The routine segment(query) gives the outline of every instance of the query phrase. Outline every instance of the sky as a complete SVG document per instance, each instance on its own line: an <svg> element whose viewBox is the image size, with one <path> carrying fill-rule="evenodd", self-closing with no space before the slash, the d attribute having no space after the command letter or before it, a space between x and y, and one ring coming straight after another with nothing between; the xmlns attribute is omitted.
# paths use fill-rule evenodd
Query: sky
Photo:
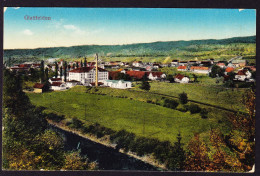
<svg viewBox="0 0 260 176"><path fill-rule="evenodd" d="M252 9L213 9L157 8L70 8L18 7L9 7L4 9L4 49L33 48L84 45L107 45L141 43L146 43L160 41L196 40L205 39L219 39L242 36L249 36L256 35L256 10ZM27 17L34 17L32 16L43 17L50 17L50 20L27 20Z"/></svg>

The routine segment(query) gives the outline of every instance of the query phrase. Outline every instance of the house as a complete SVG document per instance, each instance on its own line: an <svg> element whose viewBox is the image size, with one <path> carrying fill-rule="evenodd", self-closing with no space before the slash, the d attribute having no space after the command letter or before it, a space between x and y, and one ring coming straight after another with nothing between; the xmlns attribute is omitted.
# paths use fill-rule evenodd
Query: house
<svg viewBox="0 0 260 176"><path fill-rule="evenodd" d="M50 78L49 81L52 85L53 82L62 82L62 79L60 78Z"/></svg>
<svg viewBox="0 0 260 176"><path fill-rule="evenodd" d="M147 77L151 80L159 80L167 78L166 77L166 75L162 72L150 72L149 76Z"/></svg>
<svg viewBox="0 0 260 176"><path fill-rule="evenodd" d="M201 61L200 64L201 66L205 67L209 67L213 64L212 63L211 61Z"/></svg>
<svg viewBox="0 0 260 176"><path fill-rule="evenodd" d="M205 74L209 74L211 71L212 70L208 67L198 66L191 66L190 69L190 71L197 73Z"/></svg>
<svg viewBox="0 0 260 176"><path fill-rule="evenodd" d="M171 67L177 67L179 64L179 60L172 60L171 65Z"/></svg>
<svg viewBox="0 0 260 176"><path fill-rule="evenodd" d="M151 72L137 71L126 71L126 74L133 78L138 80L142 79L145 75L148 76L147 74Z"/></svg>
<svg viewBox="0 0 260 176"><path fill-rule="evenodd" d="M69 81L73 80L78 81L82 84L85 85L89 85L91 83L95 82L96 78L96 68L94 67L82 67L80 68L79 68L69 71L68 79ZM106 70L98 67L98 82L101 82L108 79L109 77L109 72Z"/></svg>
<svg viewBox="0 0 260 176"><path fill-rule="evenodd" d="M188 64L191 65L197 65L197 61L193 60L192 61L188 61Z"/></svg>
<svg viewBox="0 0 260 176"><path fill-rule="evenodd" d="M134 61L132 65L135 67L142 67L143 65L142 61Z"/></svg>
<svg viewBox="0 0 260 176"><path fill-rule="evenodd" d="M256 67L254 66L247 66L243 68L251 69L249 70L253 71L256 71Z"/></svg>
<svg viewBox="0 0 260 176"><path fill-rule="evenodd" d="M215 65L219 66L221 68L225 68L226 67L225 63L221 62L220 62Z"/></svg>
<svg viewBox="0 0 260 176"><path fill-rule="evenodd" d="M232 64L236 67L242 67L246 66L246 60L232 60Z"/></svg>
<svg viewBox="0 0 260 176"><path fill-rule="evenodd" d="M44 84L36 83L35 84L33 87L34 88L33 92L36 93L42 93L43 92Z"/></svg>
<svg viewBox="0 0 260 176"><path fill-rule="evenodd" d="M56 90L66 90L66 84L61 82L53 82L51 85L50 89L55 91Z"/></svg>
<svg viewBox="0 0 260 176"><path fill-rule="evenodd" d="M77 85L80 85L80 82L75 80L70 80L72 81L67 81L66 83L66 87L69 88L73 87Z"/></svg>
<svg viewBox="0 0 260 176"><path fill-rule="evenodd" d="M180 61L179 64L179 66L184 66L188 65L188 62L186 61Z"/></svg>
<svg viewBox="0 0 260 176"><path fill-rule="evenodd" d="M160 64L156 63L155 63L152 65L154 69L158 69L161 68Z"/></svg>
<svg viewBox="0 0 260 176"><path fill-rule="evenodd" d="M178 66L177 70L180 71L187 71L187 66L183 66L181 65L179 66Z"/></svg>
<svg viewBox="0 0 260 176"><path fill-rule="evenodd" d="M249 71L244 69L245 70L239 70L237 74L235 76L234 80L245 81L247 78L249 80L250 79L252 75Z"/></svg>
<svg viewBox="0 0 260 176"><path fill-rule="evenodd" d="M120 80L104 80L104 86L107 86L113 88L124 89L131 88L132 86L132 82L128 81Z"/></svg>
<svg viewBox="0 0 260 176"><path fill-rule="evenodd" d="M188 83L190 79L186 76L179 74L178 74L174 77L174 81L180 83Z"/></svg>
<svg viewBox="0 0 260 176"><path fill-rule="evenodd" d="M235 71L234 70L234 68L232 67L228 67L225 69L225 73L227 76L227 73Z"/></svg>

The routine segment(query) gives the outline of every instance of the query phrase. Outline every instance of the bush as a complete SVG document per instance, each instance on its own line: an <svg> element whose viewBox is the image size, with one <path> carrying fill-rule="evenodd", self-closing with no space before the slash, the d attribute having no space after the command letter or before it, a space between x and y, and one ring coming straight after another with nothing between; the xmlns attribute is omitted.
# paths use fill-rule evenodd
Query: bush
<svg viewBox="0 0 260 176"><path fill-rule="evenodd" d="M51 114L47 114L47 119L49 119L53 121L58 123L59 122L64 119L65 119L63 115L61 116L58 115L53 113L49 113Z"/></svg>
<svg viewBox="0 0 260 176"><path fill-rule="evenodd" d="M208 115L208 111L204 108L202 108L200 112L201 118L205 119L209 117L206 116Z"/></svg>
<svg viewBox="0 0 260 176"><path fill-rule="evenodd" d="M79 120L76 118L72 118L71 124L68 125L72 128L79 129L83 127L83 123Z"/></svg>
<svg viewBox="0 0 260 176"><path fill-rule="evenodd" d="M164 99L164 102L163 106L168 108L175 109L177 108L175 107L177 107L179 103L177 101L168 99Z"/></svg>
<svg viewBox="0 0 260 176"><path fill-rule="evenodd" d="M187 94L184 92L180 94L179 95L179 99L182 104L187 104L188 100Z"/></svg>
<svg viewBox="0 0 260 176"><path fill-rule="evenodd" d="M191 114L199 113L201 110L201 109L198 105L194 104L192 104L189 106L189 110Z"/></svg>

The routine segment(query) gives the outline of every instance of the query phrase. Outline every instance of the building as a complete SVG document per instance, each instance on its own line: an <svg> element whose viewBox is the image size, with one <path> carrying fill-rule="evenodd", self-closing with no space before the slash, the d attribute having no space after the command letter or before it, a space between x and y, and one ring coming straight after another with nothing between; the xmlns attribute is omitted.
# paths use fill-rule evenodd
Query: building
<svg viewBox="0 0 260 176"><path fill-rule="evenodd" d="M227 73L235 71L234 70L234 68L232 67L228 67L225 69L225 73L227 76Z"/></svg>
<svg viewBox="0 0 260 176"><path fill-rule="evenodd" d="M190 79L186 76L179 74L178 74L174 77L174 81L178 83L188 83Z"/></svg>
<svg viewBox="0 0 260 176"><path fill-rule="evenodd" d="M242 70L238 71L238 72L235 76L235 80L241 81L245 81L247 78L249 80L251 78L252 74L247 70Z"/></svg>
<svg viewBox="0 0 260 176"><path fill-rule="evenodd" d="M222 62L218 62L220 63L215 64L221 68L225 68L226 66L226 64Z"/></svg>
<svg viewBox="0 0 260 176"><path fill-rule="evenodd" d="M187 66L179 65L181 66L178 66L177 70L180 71L187 71Z"/></svg>
<svg viewBox="0 0 260 176"><path fill-rule="evenodd" d="M196 66L192 66L191 68L190 66L190 71L197 73L205 74L209 74L211 70L209 67Z"/></svg>
<svg viewBox="0 0 260 176"><path fill-rule="evenodd" d="M113 88L124 89L131 88L132 86L132 82L128 81L120 80L104 80L104 86L107 86Z"/></svg>
<svg viewBox="0 0 260 176"><path fill-rule="evenodd" d="M151 80L159 80L167 78L166 77L166 75L162 72L150 72L149 76L147 77Z"/></svg>
<svg viewBox="0 0 260 176"><path fill-rule="evenodd" d="M50 89L55 91L56 90L66 90L66 84L61 82L53 82L51 85Z"/></svg>
<svg viewBox="0 0 260 176"><path fill-rule="evenodd" d="M82 67L80 68L79 68L69 71L68 80L71 81L73 80L78 81L82 84L85 85L89 85L91 83L95 82L96 78L96 71L95 67ZM109 72L106 70L98 67L98 82L103 82L104 80L108 80L109 76Z"/></svg>
<svg viewBox="0 0 260 176"><path fill-rule="evenodd" d="M242 67L246 66L246 60L233 60L232 63L235 67Z"/></svg>
<svg viewBox="0 0 260 176"><path fill-rule="evenodd" d="M179 63L179 60L172 60L171 65L171 67L177 67Z"/></svg>
<svg viewBox="0 0 260 176"><path fill-rule="evenodd" d="M35 84L33 87L34 88L33 92L36 93L42 93L43 92L44 84L36 83Z"/></svg>
<svg viewBox="0 0 260 176"><path fill-rule="evenodd" d="M132 65L135 67L142 67L143 65L142 61L134 61Z"/></svg>
<svg viewBox="0 0 260 176"><path fill-rule="evenodd" d="M77 85L80 85L80 82L75 80L70 80L72 81L67 81L66 83L66 87L69 88L73 87Z"/></svg>

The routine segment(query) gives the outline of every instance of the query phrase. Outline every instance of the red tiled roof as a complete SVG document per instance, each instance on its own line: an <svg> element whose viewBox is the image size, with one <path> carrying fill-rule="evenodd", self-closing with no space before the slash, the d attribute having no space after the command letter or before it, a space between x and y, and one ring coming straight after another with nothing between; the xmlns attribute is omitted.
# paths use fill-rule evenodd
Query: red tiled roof
<svg viewBox="0 0 260 176"><path fill-rule="evenodd" d="M225 63L218 63L215 65L221 66L225 66Z"/></svg>
<svg viewBox="0 0 260 176"><path fill-rule="evenodd" d="M187 69L187 66L178 66L178 69Z"/></svg>
<svg viewBox="0 0 260 176"><path fill-rule="evenodd" d="M208 70L210 68L206 67L194 66L193 66L189 68L191 69L189 70Z"/></svg>
<svg viewBox="0 0 260 176"><path fill-rule="evenodd" d="M50 85L53 86L59 86L63 83L61 82L54 82Z"/></svg>
<svg viewBox="0 0 260 176"><path fill-rule="evenodd" d="M70 72L79 73L88 72L95 68L96 67L83 67L79 68L69 71ZM102 71L100 72L104 71L103 72L108 70L103 69L99 67L98 66L98 71Z"/></svg>
<svg viewBox="0 0 260 176"><path fill-rule="evenodd" d="M152 73L153 77L157 77L155 76L160 77L162 77L160 76L164 73L162 72L149 72Z"/></svg>
<svg viewBox="0 0 260 176"><path fill-rule="evenodd" d="M44 84L36 83L34 83L36 84L32 87L42 89L44 86Z"/></svg>
<svg viewBox="0 0 260 176"><path fill-rule="evenodd" d="M52 78L51 81L61 81L63 79L59 78Z"/></svg>
<svg viewBox="0 0 260 176"><path fill-rule="evenodd" d="M178 74L174 77L180 80L181 80L186 76L179 74Z"/></svg>
<svg viewBox="0 0 260 176"><path fill-rule="evenodd" d="M225 71L227 72L231 72L235 70L234 69L233 67L227 67Z"/></svg>
<svg viewBox="0 0 260 176"><path fill-rule="evenodd" d="M238 71L237 75L246 75L245 72L247 71L243 70L239 70L241 71Z"/></svg>
<svg viewBox="0 0 260 176"><path fill-rule="evenodd" d="M127 71L126 74L128 74L130 76L138 79L142 79L145 74L148 76L150 72L138 71Z"/></svg>

